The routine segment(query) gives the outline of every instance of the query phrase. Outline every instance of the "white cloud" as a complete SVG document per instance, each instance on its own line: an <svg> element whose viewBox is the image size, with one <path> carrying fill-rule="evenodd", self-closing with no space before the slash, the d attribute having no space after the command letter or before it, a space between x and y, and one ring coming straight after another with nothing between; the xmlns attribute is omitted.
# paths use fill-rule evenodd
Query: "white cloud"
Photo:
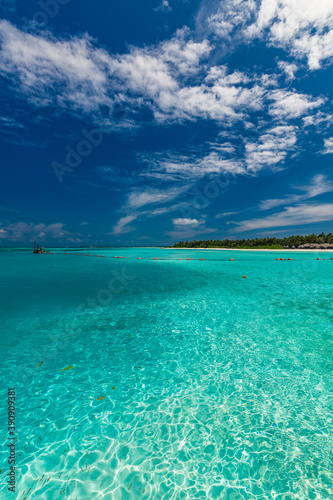
<svg viewBox="0 0 333 500"><path fill-rule="evenodd" d="M215 8L216 2L203 2L197 17L197 21L198 29L212 32L224 41L230 41L232 37L237 37L237 34L246 28L246 26L250 23L257 10L255 0L245 0L241 1L235 0L224 0L219 2L217 8Z"/></svg>
<svg viewBox="0 0 333 500"><path fill-rule="evenodd" d="M198 180L204 177L212 177L223 174L229 176L255 174L264 169L271 168L275 169L285 161L288 155L296 150L298 128L289 124L266 129L254 139L254 132L248 137L243 138L244 148L239 146L239 136L235 136L235 145L231 144L230 137L228 142L224 141L222 136L217 138L222 141L210 142L202 147L202 151L194 150L192 155L177 154L173 151L166 151L148 155L141 157L141 161L145 164L146 168L141 172L140 176L159 181L189 182Z"/></svg>
<svg viewBox="0 0 333 500"><path fill-rule="evenodd" d="M104 102L112 103L107 95L107 76L105 72L105 65L109 56L104 50L93 47L91 39L87 36L60 41L51 37L36 36L19 30L7 21L3 20L0 23L0 37L1 43L0 70L2 74L13 75L21 86L21 90L29 95L31 100L37 105L50 105L55 98L58 105L63 106L70 104L76 108L80 108L87 112L91 111ZM55 82L59 83L56 96L51 91Z"/></svg>
<svg viewBox="0 0 333 500"><path fill-rule="evenodd" d="M285 227L299 225L313 224L319 222L329 221L333 220L333 206L332 202L327 204L301 204L291 207L287 207L281 212L262 218L256 218L239 222L235 228L230 232L239 233L256 229L280 227Z"/></svg>
<svg viewBox="0 0 333 500"><path fill-rule="evenodd" d="M280 205L284 205L296 203L333 191L333 183L329 181L327 177L323 175L316 175L311 181L309 185L303 186L297 186L294 188L303 192L303 194L293 194L283 198L279 199L269 199L261 202L259 206L259 210L267 210Z"/></svg>
<svg viewBox="0 0 333 500"><path fill-rule="evenodd" d="M188 189L188 186L181 186L179 187L172 187L168 189L161 190L155 189L147 189L143 191L137 190L132 191L129 195L127 201L127 205L126 205L128 209L136 209L146 205L157 204L161 204L166 203L176 198L186 190Z"/></svg>
<svg viewBox="0 0 333 500"><path fill-rule="evenodd" d="M196 220L198 219L184 218L177 218L172 220L173 224L178 228L195 228L199 226L200 224L204 223L204 219L203 221Z"/></svg>
<svg viewBox="0 0 333 500"><path fill-rule="evenodd" d="M173 10L169 4L168 0L162 0L162 3L158 6L153 9L156 11L169 12Z"/></svg>
<svg viewBox="0 0 333 500"><path fill-rule="evenodd" d="M178 239L190 238L194 237L199 234L215 233L218 230L214 228L205 228L205 219L203 218L199 220L194 218L177 218L172 220L174 227L174 231L168 231L166 234L177 240Z"/></svg>
<svg viewBox="0 0 333 500"><path fill-rule="evenodd" d="M218 213L215 217L215 219L226 217L240 213L239 211L233 211L235 212L229 211L231 212L226 212L219 214Z"/></svg>
<svg viewBox="0 0 333 500"><path fill-rule="evenodd" d="M110 234L118 235L127 233L136 229L135 227L128 225L133 221L145 216L148 217L153 217L176 211L181 210L188 207L189 204L185 202L180 202L175 204L169 205L169 204L161 207L148 210L144 211L133 212L125 216L120 218L113 228L112 232ZM160 201L162 204L166 202L163 200L158 201L155 197L155 202L158 204ZM124 207L123 206L123 210L129 210L128 206ZM151 197L150 199L148 204L150 204Z"/></svg>
<svg viewBox="0 0 333 500"><path fill-rule="evenodd" d="M274 117L290 119L299 117L307 112L320 106L324 103L323 99L319 98L311 100L311 97L303 94L281 90L274 90L269 94L269 99L273 101L269 108L269 114Z"/></svg>
<svg viewBox="0 0 333 500"><path fill-rule="evenodd" d="M292 63L288 63L285 61L278 61L278 66L282 72L283 71L286 75L286 79L289 80L294 80L295 78L295 73L298 69L298 67L296 64Z"/></svg>
<svg viewBox="0 0 333 500"><path fill-rule="evenodd" d="M206 90L199 87L187 88L182 81L202 70L201 61L209 56L211 48L207 40L196 42L191 39L190 32L187 28L178 31L173 38L153 46L140 48L131 47L129 52L121 55L111 54L97 46L93 39L87 35L65 39L56 39L49 33L34 35L22 31L3 19L0 23L0 72L13 80L16 80L18 91L26 95L35 106L55 106L85 113L94 113L106 126L112 122L112 117L103 118L99 111L101 106L109 108L111 113L116 105L124 111L129 125L135 110L143 106L151 108L155 114L156 119L165 119L165 113L175 119L187 118L193 115L188 108L192 103L191 94L202 94ZM198 110L203 115L203 106ZM180 105L180 113L176 112ZM56 86L57 93L53 92Z"/></svg>
<svg viewBox="0 0 333 500"><path fill-rule="evenodd" d="M283 49L298 59L307 58L309 68L313 70L320 68L324 61L329 60L333 55L333 4L331 0L321 0L317 2L310 0L247 0L243 1L233 0L223 0L216 3L204 0L201 7L197 20L199 32L211 32L225 44L232 42L232 47L240 42L249 41L255 38L263 39L269 44ZM205 30L200 26L205 25Z"/></svg>
<svg viewBox="0 0 333 500"><path fill-rule="evenodd" d="M303 117L302 120L305 128L311 126L325 128L330 127L333 121L333 115L331 114L319 111L314 114Z"/></svg>
<svg viewBox="0 0 333 500"><path fill-rule="evenodd" d="M251 75L236 71L230 72L226 66L210 66L209 57L213 48L209 40L194 41L188 28L180 30L170 39L154 45L143 47L132 47L125 54L112 54L97 46L96 42L87 35L65 39L58 39L46 32L38 35L21 31L4 19L0 24L0 39L2 43L0 53L0 73L16 83L16 87L34 106L55 107L89 115L92 120L105 127L116 126L133 127L139 124L138 111L143 108L149 109L157 122L181 122L201 119L217 121L225 126L232 125L236 120L249 123L248 114L265 110L270 102L269 112L272 116L286 119L297 118L322 104L324 100L299 93L276 89L277 81L274 75ZM122 118L115 118L114 113L121 110Z"/></svg>
<svg viewBox="0 0 333 500"><path fill-rule="evenodd" d="M230 147L227 152L220 148L221 144L210 144L212 151L205 153L194 152L192 156L188 156L169 151L150 155L142 158L146 165L146 169L141 175L144 177L152 178L161 180L178 181L184 182L198 179L213 174L230 174L232 175L245 173L244 165L237 159L229 158L230 154Z"/></svg>
<svg viewBox="0 0 333 500"><path fill-rule="evenodd" d="M250 142L245 145L246 154L245 161L248 171L253 172L257 172L263 168L268 167L274 167L285 160L289 151L294 149L296 142L296 128L292 126L278 126L269 130L259 138L259 140L255 142Z"/></svg>
<svg viewBox="0 0 333 500"><path fill-rule="evenodd" d="M21 222L5 225L0 223L0 239L17 242L24 241L33 241L34 239L45 240L56 238L61 240L81 242L80 234L72 233L64 229L65 224L61 223L58 223L47 225L43 223L37 224Z"/></svg>
<svg viewBox="0 0 333 500"><path fill-rule="evenodd" d="M113 228L112 233L110 234L116 235L125 234L127 233L135 230L135 228L131 226L128 225L139 217L139 214L135 214L128 215L120 219Z"/></svg>
<svg viewBox="0 0 333 500"><path fill-rule="evenodd" d="M325 139L324 140L324 148L325 148L322 153L323 154L333 154L333 137Z"/></svg>
<svg viewBox="0 0 333 500"><path fill-rule="evenodd" d="M318 69L321 65L322 61L333 55L333 3L329 0L322 0L318 2L313 2L313 0L262 0L260 6L257 19L248 29L248 34L252 36L267 36L268 41L277 46L283 47L297 57L307 57L310 69Z"/></svg>

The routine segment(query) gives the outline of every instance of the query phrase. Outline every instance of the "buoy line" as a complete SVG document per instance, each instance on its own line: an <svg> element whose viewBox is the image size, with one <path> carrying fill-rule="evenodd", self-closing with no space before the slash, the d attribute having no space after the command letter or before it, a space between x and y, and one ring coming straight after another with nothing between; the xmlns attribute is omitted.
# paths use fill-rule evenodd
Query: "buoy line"
<svg viewBox="0 0 333 500"><path fill-rule="evenodd" d="M172 259L152 257L140 257L108 256L97 254L88 254L61 252L49 252L44 255L59 255L82 256L86 256L102 258L113 259L138 260L143 260L148 261L157 260L173 262L178 261L191 261L189 260L198 261L205 261L205 258L187 258L183 259L179 258ZM208 259L209 262L235 262L234 257L229 259ZM293 261L293 258L276 258L275 261ZM323 258L319 257L314 260L320 261L329 260L333 260L333 257L327 258ZM242 259L237 262L256 262L253 259L247 260ZM300 259L296 259L296 261L309 261L313 259L309 259L304 258Z"/></svg>

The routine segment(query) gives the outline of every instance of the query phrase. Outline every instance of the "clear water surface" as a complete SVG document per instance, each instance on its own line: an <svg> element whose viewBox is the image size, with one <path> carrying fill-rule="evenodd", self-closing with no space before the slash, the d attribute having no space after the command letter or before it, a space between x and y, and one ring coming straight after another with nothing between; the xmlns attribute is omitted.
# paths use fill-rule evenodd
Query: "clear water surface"
<svg viewBox="0 0 333 500"><path fill-rule="evenodd" d="M333 282L333 252L293 252L144 249L140 248L112 249L55 249L52 255L33 255L30 250L0 250L0 304L2 409L1 414L1 499L15 498L7 489L4 476L8 471L6 387L15 387L17 395L17 499L231 499L333 499L332 435L333 431L332 374L333 364L332 300ZM277 256L294 260L276 261Z"/></svg>

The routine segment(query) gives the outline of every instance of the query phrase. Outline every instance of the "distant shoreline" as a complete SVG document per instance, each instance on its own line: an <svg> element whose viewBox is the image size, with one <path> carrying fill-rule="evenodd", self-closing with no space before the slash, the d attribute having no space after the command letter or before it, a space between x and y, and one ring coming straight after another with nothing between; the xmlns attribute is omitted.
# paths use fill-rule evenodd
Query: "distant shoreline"
<svg viewBox="0 0 333 500"><path fill-rule="evenodd" d="M277 252L329 252L333 252L333 249L297 249L299 248L291 249L264 249L256 248L250 249L228 248L215 247L211 248L188 248L184 247L180 248L179 248L170 247L165 249L176 250L212 250L233 251L237 251L246 252L250 251Z"/></svg>

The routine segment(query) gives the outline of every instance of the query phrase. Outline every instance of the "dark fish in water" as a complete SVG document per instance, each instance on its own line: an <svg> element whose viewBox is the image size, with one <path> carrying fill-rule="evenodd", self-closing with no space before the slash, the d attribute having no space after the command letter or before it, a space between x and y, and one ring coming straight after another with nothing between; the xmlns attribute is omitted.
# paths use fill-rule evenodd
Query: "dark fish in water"
<svg viewBox="0 0 333 500"><path fill-rule="evenodd" d="M65 369L59 370L62 371L66 371L71 369L75 367L73 366L68 366L70 367L66 367Z"/></svg>

